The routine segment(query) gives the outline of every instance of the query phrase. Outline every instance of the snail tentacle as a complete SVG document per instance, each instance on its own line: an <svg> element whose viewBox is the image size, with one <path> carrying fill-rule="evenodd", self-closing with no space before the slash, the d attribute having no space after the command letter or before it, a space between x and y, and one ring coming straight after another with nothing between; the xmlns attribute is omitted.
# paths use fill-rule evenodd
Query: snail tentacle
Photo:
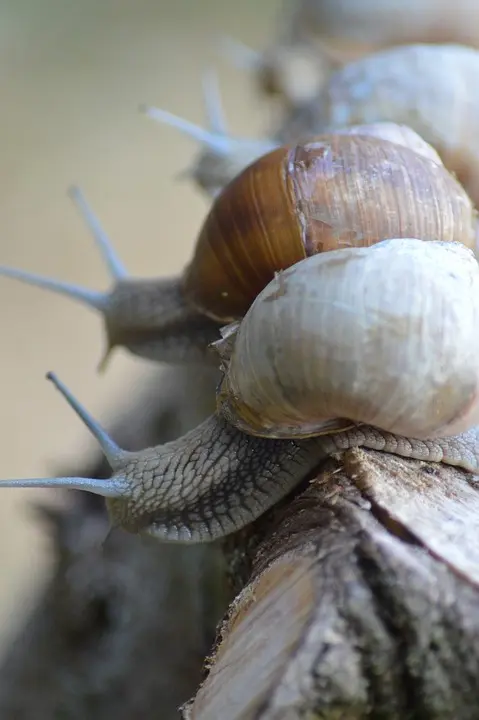
<svg viewBox="0 0 479 720"><path fill-rule="evenodd" d="M98 311L103 312L107 303L107 294L79 286L72 283L65 282L19 269L6 266L0 266L0 275L14 279L26 284L48 290L57 294L63 295L73 300L80 302L90 308Z"/></svg>
<svg viewBox="0 0 479 720"><path fill-rule="evenodd" d="M187 136L196 140L202 145L219 154L224 154L228 153L231 143L229 137L217 132L213 130L208 130L185 119L170 112L156 107L140 104L139 111L148 117L160 123L168 125L178 130Z"/></svg>
<svg viewBox="0 0 479 720"><path fill-rule="evenodd" d="M93 290L37 274L6 266L0 266L0 275L31 285L57 293L84 304L89 307L102 313L108 313L109 297L108 293ZM116 282L127 278L128 274L113 247L99 220L90 207L81 189L77 186L71 186L68 191L68 195L72 200L80 213L86 225L90 231L112 277Z"/></svg>
<svg viewBox="0 0 479 720"><path fill-rule="evenodd" d="M237 154L249 152L251 158L250 162L279 147L279 142L271 138L248 138L236 137L213 130L208 130L168 111L155 107L143 104L138 108L143 114L156 121L175 128L187 136L196 140L204 147L220 156L231 156ZM245 163L242 168L246 167Z"/></svg>
<svg viewBox="0 0 479 720"><path fill-rule="evenodd" d="M79 402L73 395L62 381L52 372L48 372L46 377L56 388L90 431L97 441L105 457L112 468L113 469L131 454L119 447L102 427Z"/></svg>
<svg viewBox="0 0 479 720"><path fill-rule="evenodd" d="M219 86L217 73L211 68L204 69L202 80L203 92L203 98L207 120L210 130L218 134L228 135L228 128L225 115Z"/></svg>
<svg viewBox="0 0 479 720"><path fill-rule="evenodd" d="M81 190L78 186L71 186L68 191L68 194L77 208L82 218L92 235L112 278L117 281L128 277L129 274L121 261L110 240L103 228L98 218L94 213Z"/></svg>
<svg viewBox="0 0 479 720"><path fill-rule="evenodd" d="M260 68L262 64L262 58L261 53L253 49L241 41L233 37L224 34L219 37L218 45L218 49L221 54L229 59L234 65L240 69L251 70L256 70Z"/></svg>

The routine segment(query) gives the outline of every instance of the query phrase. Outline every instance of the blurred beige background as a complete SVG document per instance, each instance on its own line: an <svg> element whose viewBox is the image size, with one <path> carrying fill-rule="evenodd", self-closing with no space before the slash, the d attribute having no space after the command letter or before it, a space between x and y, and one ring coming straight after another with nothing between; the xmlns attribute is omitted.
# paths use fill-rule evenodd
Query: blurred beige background
<svg viewBox="0 0 479 720"><path fill-rule="evenodd" d="M226 32L258 48L274 36L279 0L173 0L42 0L0 0L0 262L100 289L107 288L109 279L92 241L65 192L73 181L81 186L132 275L163 275L180 271L188 259L208 203L191 185L177 182L174 176L188 165L197 149L193 142L143 117L136 111L140 102L155 104L197 122L204 123L200 70L213 61L219 71L225 108L232 132L243 134L258 132L266 126L267 110L258 102L249 74L233 69L213 52L213 39ZM43 375L53 368L100 420L108 420L126 373L136 376L149 370L148 365L117 351L105 375L97 376L96 367L104 348L100 318L82 307L51 294L0 277L0 441L2 478L43 476L55 469L57 462L74 459L93 446L88 433ZM45 491L2 490L0 500L0 651L34 601L49 562L47 540L27 510L31 497L45 497Z"/></svg>

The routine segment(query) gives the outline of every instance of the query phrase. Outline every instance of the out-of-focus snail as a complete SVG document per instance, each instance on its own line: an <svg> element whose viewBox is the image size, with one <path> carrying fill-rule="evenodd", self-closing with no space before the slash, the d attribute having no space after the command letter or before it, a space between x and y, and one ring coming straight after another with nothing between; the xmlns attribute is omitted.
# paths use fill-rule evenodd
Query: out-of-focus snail
<svg viewBox="0 0 479 720"><path fill-rule="evenodd" d="M203 74L203 96L207 120L207 129L160 108L145 105L140 105L140 111L157 122L171 126L195 141L200 145L200 152L190 166L179 174L178 178L191 180L210 199L215 198L229 181L237 175L248 165L259 157L277 147L279 143L274 139L264 138L235 138L229 133L226 122L216 73L209 67Z"/></svg>
<svg viewBox="0 0 479 720"><path fill-rule="evenodd" d="M478 6L475 0L458 0L454 4L447 0L365 0L361 2L354 0L292 0L289 16L284 20L288 25L288 37L291 42L319 41L348 59L356 58L363 54L393 46L415 43L459 43L479 48Z"/></svg>
<svg viewBox="0 0 479 720"><path fill-rule="evenodd" d="M376 53L349 64L333 75L313 103L285 122L280 141L289 142L297 136L327 132L351 125L387 121L406 125L413 129L428 143L436 149L446 167L457 176L475 203L479 206L479 136L476 129L479 124L479 101L473 89L479 85L479 50L456 45L423 45L399 47Z"/></svg>
<svg viewBox="0 0 479 720"><path fill-rule="evenodd" d="M447 0L343 0L292 0L278 18L277 41L259 53L238 40L222 38L220 44L222 54L226 55L238 66L253 72L262 95L278 97L286 107L298 107L314 99L330 74L341 67L366 55L393 46L416 43L457 43L479 48L478 10L476 0L459 0L454 5Z"/></svg>
<svg viewBox="0 0 479 720"><path fill-rule="evenodd" d="M377 137L349 133L318 136L302 143L280 148L259 158L229 183L215 200L201 228L191 262L181 275L175 278L135 280L128 277L79 191L74 191L74 197L86 217L116 281L111 292L101 293L83 289L9 268L0 268L0 273L65 294L101 312L105 321L109 350L120 344L141 357L167 362L203 362L209 359L208 344L218 338L220 325L243 317L258 294L277 273L316 253L355 246L367 246L388 238L415 237L421 240L458 241L471 248L475 245L476 211L463 188L424 145L422 153Z"/></svg>
<svg viewBox="0 0 479 720"><path fill-rule="evenodd" d="M114 473L110 479L62 478L1 481L0 487L58 487L87 490L105 497L113 525L162 539L181 541L210 541L245 526L299 485L326 455L359 445L424 460L447 463L474 472L479 470L479 311L479 266L471 251L459 243L425 242L414 239L393 239L369 247L334 251L306 259L278 276L262 291L238 328L219 343L225 374L219 392L217 413L181 439L136 453L121 450L56 377L48 375L97 439ZM232 421L247 431L237 430Z"/></svg>

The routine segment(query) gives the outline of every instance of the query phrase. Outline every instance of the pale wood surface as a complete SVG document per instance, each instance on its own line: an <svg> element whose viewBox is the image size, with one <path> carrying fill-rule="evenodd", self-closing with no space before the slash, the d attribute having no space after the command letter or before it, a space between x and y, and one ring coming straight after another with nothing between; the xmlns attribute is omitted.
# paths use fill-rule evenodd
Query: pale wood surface
<svg viewBox="0 0 479 720"><path fill-rule="evenodd" d="M479 625L478 600L479 493L476 478L449 466L429 464L372 451L350 450L337 461L330 460L325 468L295 500L282 504L230 542L230 573L240 591L230 607L209 660L210 673L183 715L189 720L293 720L301 718L356 719L369 717L472 720L478 717L479 695L477 690Z"/></svg>

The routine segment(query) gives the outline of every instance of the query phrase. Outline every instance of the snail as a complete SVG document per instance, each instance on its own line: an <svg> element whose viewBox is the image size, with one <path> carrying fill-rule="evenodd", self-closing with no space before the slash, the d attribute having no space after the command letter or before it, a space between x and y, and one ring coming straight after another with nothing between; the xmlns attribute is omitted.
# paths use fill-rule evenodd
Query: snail
<svg viewBox="0 0 479 720"><path fill-rule="evenodd" d="M97 440L113 471L111 478L50 478L1 481L0 487L57 487L85 490L105 497L112 525L163 540L187 542L213 541L247 525L304 481L326 456L358 445L413 458L456 465L470 472L479 472L479 268L472 252L460 244L412 239L391 239L367 248L352 248L311 256L276 276L261 292L237 328L227 330L217 349L224 365L216 413L198 427L177 440L138 452L123 451L54 374L47 375Z"/></svg>
<svg viewBox="0 0 479 720"><path fill-rule="evenodd" d="M242 318L258 294L273 279L275 274L316 253L355 246L367 246L388 238L416 237L422 240L459 241L468 247L475 247L476 211L463 188L444 167L422 152L376 137L345 133L320 136L275 150L259 158L231 181L214 201L199 233L192 260L181 275L172 278L130 279L78 188L72 194L90 227L114 279L112 291L103 293L87 290L11 268L1 267L0 274L64 294L100 312L104 318L108 343L106 358L114 347L122 345L138 356L168 363L216 362L208 346L218 338L221 325Z"/></svg>
<svg viewBox="0 0 479 720"><path fill-rule="evenodd" d="M375 53L347 65L332 76L312 104L286 120L284 127L279 133L280 142L289 142L300 134L314 134L335 131L340 127L358 124L388 121L409 126L436 149L446 167L457 176L475 204L479 206L479 140L476 130L479 120L479 101L472 89L479 84L479 50L456 45L426 45L422 44L394 48Z"/></svg>
<svg viewBox="0 0 479 720"><path fill-rule="evenodd" d="M319 41L349 59L387 47L415 43L458 43L479 48L479 30L477 24L477 3L473 0L458 0L453 4L448 0L367 0L360 3L355 0L294 0L288 20L290 41Z"/></svg>
<svg viewBox="0 0 479 720"><path fill-rule="evenodd" d="M477 3L473 0L459 0L453 5L447 0L366 0L360 3L355 0L292 0L287 12L283 8L277 42L259 53L243 43L232 38L220 38L220 52L231 59L235 65L253 72L261 94L280 99L286 108L297 107L313 100L332 72L366 55L391 47L415 43L456 43L479 48L479 31L477 25Z"/></svg>

